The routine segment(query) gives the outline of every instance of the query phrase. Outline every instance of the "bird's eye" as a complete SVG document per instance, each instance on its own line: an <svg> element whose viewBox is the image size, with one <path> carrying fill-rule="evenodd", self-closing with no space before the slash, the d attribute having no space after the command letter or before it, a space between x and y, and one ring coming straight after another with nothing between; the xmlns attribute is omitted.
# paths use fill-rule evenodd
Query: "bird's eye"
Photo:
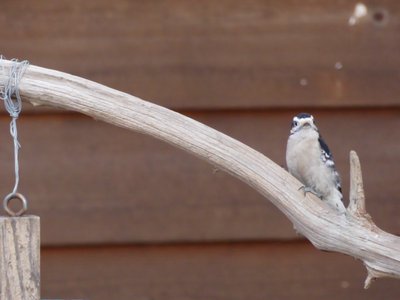
<svg viewBox="0 0 400 300"><path fill-rule="evenodd" d="M297 121L293 121L292 123L292 127L296 127L298 124L298 122Z"/></svg>

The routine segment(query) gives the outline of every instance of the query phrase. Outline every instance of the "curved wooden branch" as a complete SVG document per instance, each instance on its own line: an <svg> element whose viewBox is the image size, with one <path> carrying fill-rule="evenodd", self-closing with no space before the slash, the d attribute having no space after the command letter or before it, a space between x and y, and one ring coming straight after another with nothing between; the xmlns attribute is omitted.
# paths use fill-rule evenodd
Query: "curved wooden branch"
<svg viewBox="0 0 400 300"><path fill-rule="evenodd" d="M400 238L381 230L374 225L365 210L365 204L359 160L355 152L351 152L351 189L349 210L344 214L339 214L331 209L322 201L310 194L305 197L299 189L301 183L283 169L262 154L234 139L203 124L173 111L91 81L60 72L33 66L29 66L20 84L20 92L23 99L37 105L49 105L79 112L115 125L150 135L183 149L211 163L237 177L254 188L276 205L293 223L296 229L306 237L319 249L344 253L350 255L363 261L369 271L365 286L367 288L373 279L379 277L400 277ZM6 67L11 63L3 60L0 64Z"/></svg>

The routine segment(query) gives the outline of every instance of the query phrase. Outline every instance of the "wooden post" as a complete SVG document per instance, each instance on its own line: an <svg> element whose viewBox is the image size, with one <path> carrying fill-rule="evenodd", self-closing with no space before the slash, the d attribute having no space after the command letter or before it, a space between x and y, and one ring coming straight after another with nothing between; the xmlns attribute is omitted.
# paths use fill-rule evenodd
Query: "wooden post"
<svg viewBox="0 0 400 300"><path fill-rule="evenodd" d="M0 300L40 300L40 218L37 216L28 215L17 217L8 217L0 216Z"/></svg>

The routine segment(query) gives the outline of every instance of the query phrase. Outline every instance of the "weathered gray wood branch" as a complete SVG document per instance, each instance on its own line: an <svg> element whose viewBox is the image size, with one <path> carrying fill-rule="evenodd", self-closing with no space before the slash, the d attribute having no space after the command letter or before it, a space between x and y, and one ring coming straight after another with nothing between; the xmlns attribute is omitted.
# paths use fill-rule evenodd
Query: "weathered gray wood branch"
<svg viewBox="0 0 400 300"><path fill-rule="evenodd" d="M400 277L400 238L381 230L374 225L366 212L360 165L356 153L351 151L351 180L350 205L346 214L338 214L317 198L310 194L304 197L302 192L297 189L302 185L282 168L260 153L236 140L201 123L175 112L119 91L104 86L88 80L60 72L30 65L20 84L20 92L23 99L37 105L48 105L79 112L106 122L153 136L187 151L234 175L257 190L281 210L293 223L297 230L310 240L319 249L338 252L350 255L363 261L369 271L365 286L367 288L373 279L379 277ZM3 66L9 66L10 62L2 61Z"/></svg>

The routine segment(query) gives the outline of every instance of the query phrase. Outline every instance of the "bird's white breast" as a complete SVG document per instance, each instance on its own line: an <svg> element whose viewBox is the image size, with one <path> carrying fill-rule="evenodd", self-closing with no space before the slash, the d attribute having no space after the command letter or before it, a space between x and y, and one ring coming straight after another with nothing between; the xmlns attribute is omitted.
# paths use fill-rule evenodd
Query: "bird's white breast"
<svg viewBox="0 0 400 300"><path fill-rule="evenodd" d="M318 193L322 195L323 198L329 197L333 193L335 193L334 188L334 173L332 169L327 167L321 158L321 151L318 139L318 132L310 128L311 129L304 129L291 135L288 140L286 156L287 165L289 172L293 175L306 186L311 188Z"/></svg>

